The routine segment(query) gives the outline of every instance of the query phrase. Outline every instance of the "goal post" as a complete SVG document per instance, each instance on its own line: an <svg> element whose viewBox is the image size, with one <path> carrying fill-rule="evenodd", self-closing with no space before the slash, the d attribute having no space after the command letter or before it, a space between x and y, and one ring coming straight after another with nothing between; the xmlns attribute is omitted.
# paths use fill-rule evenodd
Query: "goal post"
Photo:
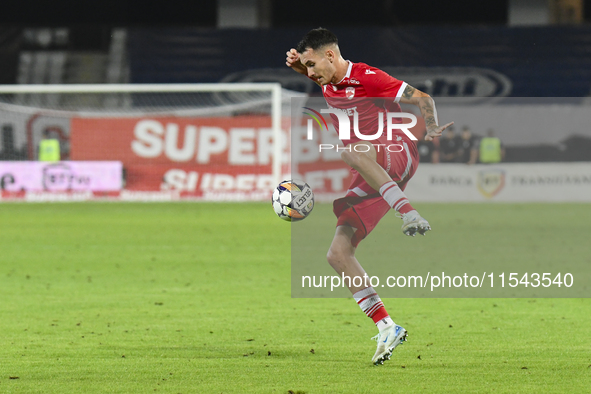
<svg viewBox="0 0 591 394"><path fill-rule="evenodd" d="M125 189L141 192L167 193L180 198L214 200L262 200L282 179L282 174L289 173L289 135L291 98L306 95L285 90L277 83L201 83L197 84L89 84L53 85L0 85L0 163L18 160L35 160L40 140L49 135L61 140L65 146L62 159L89 161L121 161L126 172ZM145 181L143 190L140 182L135 181L143 177ZM159 175L165 181L155 180ZM4 195L8 190L2 186ZM155 178L148 182L149 175Z"/></svg>

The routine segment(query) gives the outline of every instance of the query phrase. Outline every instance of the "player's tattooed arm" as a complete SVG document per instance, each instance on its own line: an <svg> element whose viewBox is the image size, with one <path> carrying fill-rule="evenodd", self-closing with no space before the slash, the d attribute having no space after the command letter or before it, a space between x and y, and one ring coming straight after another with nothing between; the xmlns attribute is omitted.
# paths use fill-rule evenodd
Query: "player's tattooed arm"
<svg viewBox="0 0 591 394"><path fill-rule="evenodd" d="M422 116L425 122L427 130L434 127L438 127L435 115L435 107L433 99L428 95L409 85L408 84L402 94L401 101L413 104L419 107Z"/></svg>
<svg viewBox="0 0 591 394"><path fill-rule="evenodd" d="M413 94L418 90L413 87L409 85L408 84L405 88L405 89L402 94L402 97L405 99L410 100L413 95Z"/></svg>
<svg viewBox="0 0 591 394"><path fill-rule="evenodd" d="M454 123L452 122L442 126L438 125L435 105L434 100L427 94L409 85L407 85L404 90L400 99L401 102L415 105L419 108L426 125L426 131L425 140L433 140L433 138L441 136L442 132L448 127Z"/></svg>

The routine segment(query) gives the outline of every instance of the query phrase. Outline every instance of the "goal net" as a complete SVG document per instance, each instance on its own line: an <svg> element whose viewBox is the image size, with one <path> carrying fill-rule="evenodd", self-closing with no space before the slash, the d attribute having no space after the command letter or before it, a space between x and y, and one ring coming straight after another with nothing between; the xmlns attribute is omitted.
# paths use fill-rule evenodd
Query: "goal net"
<svg viewBox="0 0 591 394"><path fill-rule="evenodd" d="M0 86L0 186L2 199L57 200L104 198L150 200L194 199L199 200L263 200L269 198L271 191L290 170L289 152L290 100L303 94L282 90L279 84L263 83L219 83L215 84L109 85L38 85ZM46 155L56 145L58 152Z"/></svg>

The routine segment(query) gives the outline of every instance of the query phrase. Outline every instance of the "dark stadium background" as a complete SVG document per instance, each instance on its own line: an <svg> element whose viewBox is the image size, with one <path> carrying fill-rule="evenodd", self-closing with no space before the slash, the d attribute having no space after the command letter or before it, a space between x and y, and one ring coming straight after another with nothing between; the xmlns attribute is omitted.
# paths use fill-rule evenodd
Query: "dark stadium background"
<svg viewBox="0 0 591 394"><path fill-rule="evenodd" d="M525 21L521 23L512 22L509 10L512 4L524 3L535 10L535 4L573 3L578 1L510 0L475 2L464 0L449 2L431 1L417 2L388 0L362 2L350 1L300 1L296 4L276 0L171 2L126 0L94 2L52 1L24 1L8 0L0 3L0 83L16 83L18 52L25 50L108 51L113 28L125 28L128 34L127 47L131 69L128 82L160 83L173 82L216 82L233 73L248 69L281 67L286 43L296 41L307 29L322 26L334 29L341 38L342 51L353 60L380 66L432 67L437 66L463 66L488 67L509 76L513 84L511 97L582 97L591 94L591 0L581 0L582 12L577 23L563 22L542 24ZM237 6L255 7L258 19L255 28L232 28L233 21L225 22L230 28L220 28L221 9ZM52 39L41 44L25 31L45 28L68 29L67 40Z"/></svg>

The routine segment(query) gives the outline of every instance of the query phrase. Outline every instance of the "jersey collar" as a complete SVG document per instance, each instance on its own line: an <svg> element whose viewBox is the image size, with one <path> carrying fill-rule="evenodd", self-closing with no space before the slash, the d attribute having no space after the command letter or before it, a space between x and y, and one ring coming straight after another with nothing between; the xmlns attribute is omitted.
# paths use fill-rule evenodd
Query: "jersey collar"
<svg viewBox="0 0 591 394"><path fill-rule="evenodd" d="M337 85L340 84L346 79L350 77L351 72L353 64L351 61L347 60L347 61L349 64L346 74L340 81L333 85Z"/></svg>

